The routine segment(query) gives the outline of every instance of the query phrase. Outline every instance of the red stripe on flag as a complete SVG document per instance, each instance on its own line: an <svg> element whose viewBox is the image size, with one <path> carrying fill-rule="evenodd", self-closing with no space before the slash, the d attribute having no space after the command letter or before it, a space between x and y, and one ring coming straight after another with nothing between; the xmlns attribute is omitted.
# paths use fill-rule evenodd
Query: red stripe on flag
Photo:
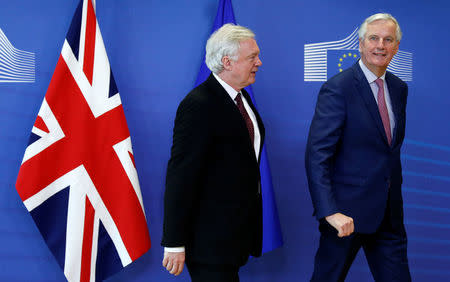
<svg viewBox="0 0 450 282"><path fill-rule="evenodd" d="M135 168L136 168L135 160L133 154L130 152L128 152L130 158Z"/></svg>
<svg viewBox="0 0 450 282"><path fill-rule="evenodd" d="M47 133L49 133L49 129L48 128L44 122L42 118L43 117L37 116L37 118L35 122L34 127L35 127Z"/></svg>
<svg viewBox="0 0 450 282"><path fill-rule="evenodd" d="M96 19L94 10L92 4L91 0L87 1L87 5L88 3L87 12L86 27L85 40L84 61L83 70L88 80L92 84L95 48L96 26Z"/></svg>
<svg viewBox="0 0 450 282"><path fill-rule="evenodd" d="M85 213L85 218L83 239L82 252L81 263L81 267L80 282L85 282L83 281L89 282L91 273L91 260L93 240L93 228L95 211L92 205L86 196Z"/></svg>

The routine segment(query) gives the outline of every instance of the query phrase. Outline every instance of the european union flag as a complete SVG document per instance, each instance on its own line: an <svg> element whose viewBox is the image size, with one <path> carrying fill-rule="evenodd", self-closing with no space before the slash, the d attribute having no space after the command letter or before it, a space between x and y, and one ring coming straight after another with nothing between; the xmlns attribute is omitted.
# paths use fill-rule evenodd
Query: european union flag
<svg viewBox="0 0 450 282"><path fill-rule="evenodd" d="M359 59L360 55L359 51L356 49L327 49L327 79L331 78L331 77L340 72L350 67Z"/></svg>
<svg viewBox="0 0 450 282"><path fill-rule="evenodd" d="M260 164L261 184L263 211L263 243L262 252L265 253L281 246L283 243L280 224L274 195L271 175L265 145L262 148ZM232 6L231 0L220 0L216 17L211 34L223 25L227 23L231 23L236 24L236 22ZM207 67L204 58L197 79L196 86L205 81L211 72ZM249 94L255 107L256 105L251 86L245 88Z"/></svg>

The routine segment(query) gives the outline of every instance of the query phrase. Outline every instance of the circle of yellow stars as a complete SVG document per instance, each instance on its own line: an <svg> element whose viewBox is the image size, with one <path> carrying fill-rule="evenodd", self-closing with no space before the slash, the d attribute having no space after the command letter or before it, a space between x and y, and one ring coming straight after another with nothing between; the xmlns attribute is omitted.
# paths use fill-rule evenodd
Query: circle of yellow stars
<svg viewBox="0 0 450 282"><path fill-rule="evenodd" d="M356 53L352 53L350 52L346 54L343 54L339 59L338 68L339 66L339 72L342 72L343 71L342 67L342 63L344 59L349 58L357 58L358 55Z"/></svg>

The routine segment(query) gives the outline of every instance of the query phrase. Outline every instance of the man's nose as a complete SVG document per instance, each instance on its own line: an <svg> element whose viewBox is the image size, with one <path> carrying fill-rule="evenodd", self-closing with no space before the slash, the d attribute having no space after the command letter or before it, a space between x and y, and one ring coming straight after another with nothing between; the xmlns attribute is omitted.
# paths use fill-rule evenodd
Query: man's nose
<svg viewBox="0 0 450 282"><path fill-rule="evenodd" d="M385 47L385 42L383 38L381 38L377 41L376 46L377 48L384 49Z"/></svg>
<svg viewBox="0 0 450 282"><path fill-rule="evenodd" d="M260 58L258 57L257 59L256 66L261 66L262 64L262 62Z"/></svg>

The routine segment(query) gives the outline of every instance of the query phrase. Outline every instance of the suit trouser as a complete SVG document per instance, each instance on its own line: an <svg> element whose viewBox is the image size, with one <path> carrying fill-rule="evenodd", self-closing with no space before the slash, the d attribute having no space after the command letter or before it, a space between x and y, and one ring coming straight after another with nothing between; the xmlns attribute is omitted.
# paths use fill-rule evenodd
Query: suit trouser
<svg viewBox="0 0 450 282"><path fill-rule="evenodd" d="M186 261L186 265L190 275L192 282L239 282L239 278L238 274L240 266L236 265L224 265L206 264L191 262Z"/></svg>
<svg viewBox="0 0 450 282"><path fill-rule="evenodd" d="M311 281L322 281L326 282L339 281L344 281L351 265L361 247L363 248L370 269L375 281L392 282L392 281L407 282L411 280L407 257L407 239L404 225L394 228L390 221L390 212L387 208L383 221L376 232L372 234L366 234L354 233L349 236L341 238L338 237L335 228L328 224L324 219L320 221L319 229L321 233L319 247L315 259L314 272Z"/></svg>

